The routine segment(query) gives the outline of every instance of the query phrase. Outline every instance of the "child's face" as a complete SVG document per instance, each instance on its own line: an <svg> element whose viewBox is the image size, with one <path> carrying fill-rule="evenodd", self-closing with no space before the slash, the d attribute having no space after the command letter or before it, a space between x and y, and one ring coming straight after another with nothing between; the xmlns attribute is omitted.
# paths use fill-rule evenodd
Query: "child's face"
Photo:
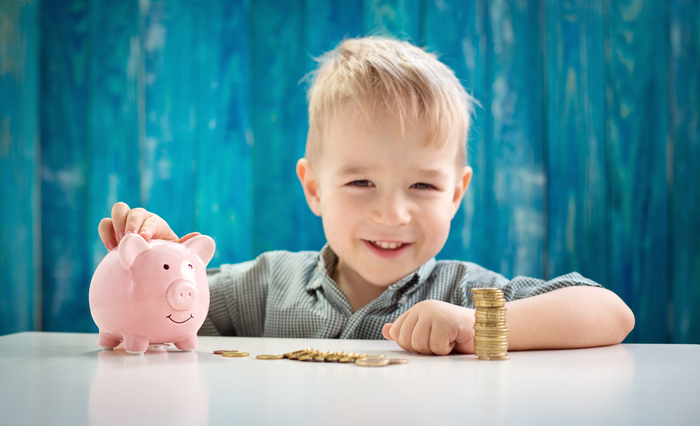
<svg viewBox="0 0 700 426"><path fill-rule="evenodd" d="M327 241L340 259L337 269L354 276L359 275L368 283L383 287L389 286L412 272L437 254L442 248L448 236L451 221L458 208L471 176L471 167L457 167L457 143L440 148L426 146L426 132L422 125L408 124L402 136L398 120L391 117L378 120L378 124L368 124L357 115L346 109L350 114L339 114L339 118L330 124L319 158L314 161L313 168L303 159L299 162L298 171L312 211L321 216Z"/></svg>

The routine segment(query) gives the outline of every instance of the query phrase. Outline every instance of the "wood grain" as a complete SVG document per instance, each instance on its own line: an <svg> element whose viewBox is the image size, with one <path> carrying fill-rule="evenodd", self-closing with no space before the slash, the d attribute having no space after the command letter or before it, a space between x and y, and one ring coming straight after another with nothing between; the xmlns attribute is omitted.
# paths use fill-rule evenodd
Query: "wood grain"
<svg viewBox="0 0 700 426"><path fill-rule="evenodd" d="M672 99L671 103L673 134L673 162L671 207L672 211L670 253L672 253L671 269L672 277L672 298L673 314L672 341L678 343L700 343L700 237L700 131L700 37L700 5L699 1L673 0L670 9L670 22Z"/></svg>
<svg viewBox="0 0 700 426"><path fill-rule="evenodd" d="M40 305L34 302L40 295L37 285L40 278L38 266L39 252L39 211L38 148L39 79L39 3L2 2L0 6L0 97L0 283L0 334L34 330L40 324L39 311Z"/></svg>
<svg viewBox="0 0 700 426"><path fill-rule="evenodd" d="M609 1L608 47L607 114L608 208L610 256L608 286L628 302L637 319L635 327L627 341L654 343L667 341L667 290L668 282L667 179L666 158L669 135L668 115L667 66L668 51L665 34L669 34L663 2L627 1Z"/></svg>
<svg viewBox="0 0 700 426"><path fill-rule="evenodd" d="M545 13L546 21L546 68L544 73L546 84L547 191L547 242L549 258L546 275L552 277L576 271L606 286L606 275L608 248L605 243L606 235L605 100L605 72L604 33L601 1L583 1L569 2L547 1Z"/></svg>
<svg viewBox="0 0 700 426"><path fill-rule="evenodd" d="M89 88L90 4L87 0L72 0L65 2L45 2L40 9L41 42L41 119L41 212L42 284L42 329L46 331L72 331L93 329L93 324L89 311L87 292L90 275L89 266L90 252L86 243L96 224L88 224L87 173L90 161L87 149L87 125Z"/></svg>

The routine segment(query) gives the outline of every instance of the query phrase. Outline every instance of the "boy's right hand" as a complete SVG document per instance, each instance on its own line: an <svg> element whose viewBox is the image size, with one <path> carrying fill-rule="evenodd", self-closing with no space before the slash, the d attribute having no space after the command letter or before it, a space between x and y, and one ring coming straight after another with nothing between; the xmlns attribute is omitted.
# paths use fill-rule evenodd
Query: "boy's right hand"
<svg viewBox="0 0 700 426"><path fill-rule="evenodd" d="M113 207L111 213L111 218L104 218L100 221L98 229L101 240L108 250L115 248L126 234L135 233L140 235L147 241L153 238L167 240L177 242L183 242L199 234L199 233L190 233L180 239L171 229L167 223L161 217L142 208L130 209L128 205L122 202L118 202Z"/></svg>

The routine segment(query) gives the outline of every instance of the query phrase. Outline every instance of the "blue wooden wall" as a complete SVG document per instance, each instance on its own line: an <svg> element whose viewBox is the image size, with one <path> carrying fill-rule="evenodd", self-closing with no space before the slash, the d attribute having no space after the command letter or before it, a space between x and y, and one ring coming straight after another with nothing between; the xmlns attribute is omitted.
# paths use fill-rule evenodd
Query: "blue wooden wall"
<svg viewBox="0 0 700 426"><path fill-rule="evenodd" d="M334 47L344 37L388 33L436 51L481 103L467 151L475 175L441 257L474 261L508 276L525 275L548 278L576 270L618 293L634 311L638 323L627 342L700 342L700 0L578 0L574 1L452 0L150 0L0 0L0 334L25 330L94 331L86 297L92 272L106 251L97 236L97 225L118 199L159 213L179 235L196 230L215 237L218 247L212 264L243 261L269 249L318 249L325 243L320 222L307 208L293 168L303 152L307 127L304 75L314 68L313 58Z"/></svg>

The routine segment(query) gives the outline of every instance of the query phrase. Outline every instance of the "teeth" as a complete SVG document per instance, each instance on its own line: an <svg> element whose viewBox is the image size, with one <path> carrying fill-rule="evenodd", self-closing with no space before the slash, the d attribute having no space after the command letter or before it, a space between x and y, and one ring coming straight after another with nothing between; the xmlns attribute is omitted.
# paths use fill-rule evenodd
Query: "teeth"
<svg viewBox="0 0 700 426"><path fill-rule="evenodd" d="M386 242L374 241L373 243L377 246L382 248L384 249L388 249L392 250L398 248L399 248L405 245L405 243L401 243L391 242L392 243Z"/></svg>

